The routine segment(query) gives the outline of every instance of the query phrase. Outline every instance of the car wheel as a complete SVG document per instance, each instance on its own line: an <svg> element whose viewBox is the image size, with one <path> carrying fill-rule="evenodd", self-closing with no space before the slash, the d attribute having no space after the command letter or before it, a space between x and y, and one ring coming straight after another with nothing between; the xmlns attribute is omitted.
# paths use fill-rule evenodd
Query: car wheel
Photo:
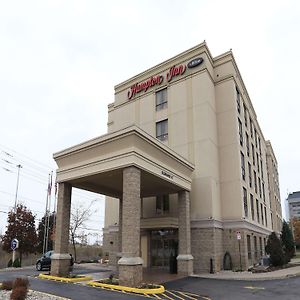
<svg viewBox="0 0 300 300"><path fill-rule="evenodd" d="M41 262L38 262L36 265L36 270L41 271L42 270L42 266Z"/></svg>

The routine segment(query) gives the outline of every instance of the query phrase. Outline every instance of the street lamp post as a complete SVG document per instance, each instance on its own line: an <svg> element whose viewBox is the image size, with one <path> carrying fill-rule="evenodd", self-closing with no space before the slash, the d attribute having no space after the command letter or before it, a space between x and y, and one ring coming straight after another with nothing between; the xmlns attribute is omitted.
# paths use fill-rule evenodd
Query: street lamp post
<svg viewBox="0 0 300 300"><path fill-rule="evenodd" d="M18 168L17 180L16 191L15 197L14 210L16 214L17 202L18 193L19 181L20 170L22 167L22 165L18 164L16 167Z"/></svg>

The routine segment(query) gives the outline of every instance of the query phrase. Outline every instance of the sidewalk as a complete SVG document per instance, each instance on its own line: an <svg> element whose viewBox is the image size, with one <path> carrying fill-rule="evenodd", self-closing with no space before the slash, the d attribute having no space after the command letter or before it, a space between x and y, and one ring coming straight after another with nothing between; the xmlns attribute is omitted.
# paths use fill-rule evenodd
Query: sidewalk
<svg viewBox="0 0 300 300"><path fill-rule="evenodd" d="M300 276L300 265L296 265L298 266L291 267L270 272L260 273L254 273L246 271L242 272L225 271L221 271L217 273L213 274L195 274L191 276L194 277L213 279L234 280L267 280L282 279L291 277ZM300 263L300 259L292 259L291 262L293 264L298 264Z"/></svg>

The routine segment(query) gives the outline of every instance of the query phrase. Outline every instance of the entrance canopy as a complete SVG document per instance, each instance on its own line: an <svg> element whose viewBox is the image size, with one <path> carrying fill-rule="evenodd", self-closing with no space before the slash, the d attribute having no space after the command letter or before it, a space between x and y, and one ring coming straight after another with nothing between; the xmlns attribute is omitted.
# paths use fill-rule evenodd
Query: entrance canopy
<svg viewBox="0 0 300 300"><path fill-rule="evenodd" d="M54 158L58 166L57 175L57 183L68 182L74 187L118 198L122 197L123 183L123 169L130 166L135 166L141 170L141 197L157 196L155 195L176 193L182 190L191 191L191 176L194 169L194 165L164 144L135 125L121 130L101 136L56 153L54 154Z"/></svg>

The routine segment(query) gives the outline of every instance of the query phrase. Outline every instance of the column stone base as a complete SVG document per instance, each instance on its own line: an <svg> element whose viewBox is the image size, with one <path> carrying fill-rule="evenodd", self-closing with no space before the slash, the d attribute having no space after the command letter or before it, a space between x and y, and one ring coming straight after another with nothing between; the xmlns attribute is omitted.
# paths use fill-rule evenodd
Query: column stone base
<svg viewBox="0 0 300 300"><path fill-rule="evenodd" d="M133 287L137 287L141 285L142 281L142 277L143 273L142 269L142 265L123 265L119 264L119 284L124 286Z"/></svg>
<svg viewBox="0 0 300 300"><path fill-rule="evenodd" d="M177 259L178 273L178 274L186 276L192 275L193 273L193 256L191 255L178 255Z"/></svg>
<svg viewBox="0 0 300 300"><path fill-rule="evenodd" d="M69 275L71 269L70 262L70 255L68 254L53 254L51 260L51 269L50 274L53 276L65 276Z"/></svg>

